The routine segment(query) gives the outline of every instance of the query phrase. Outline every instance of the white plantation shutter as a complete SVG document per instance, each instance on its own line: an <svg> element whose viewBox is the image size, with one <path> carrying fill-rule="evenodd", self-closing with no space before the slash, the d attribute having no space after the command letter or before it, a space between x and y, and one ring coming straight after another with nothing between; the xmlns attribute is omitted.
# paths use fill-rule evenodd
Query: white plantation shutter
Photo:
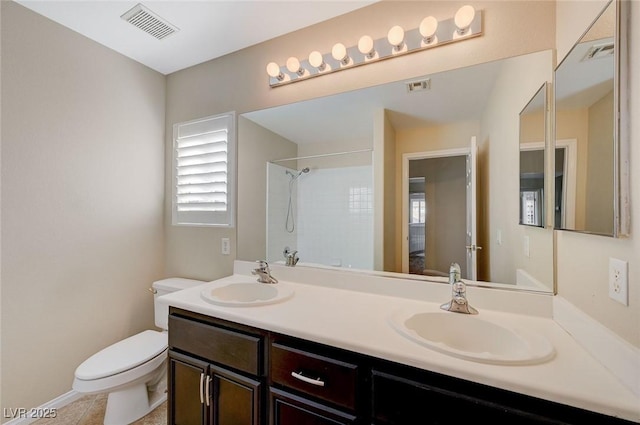
<svg viewBox="0 0 640 425"><path fill-rule="evenodd" d="M204 225L233 227L234 213L235 169L235 113L229 113L173 125L174 126L174 167L173 220L173 225Z"/></svg>

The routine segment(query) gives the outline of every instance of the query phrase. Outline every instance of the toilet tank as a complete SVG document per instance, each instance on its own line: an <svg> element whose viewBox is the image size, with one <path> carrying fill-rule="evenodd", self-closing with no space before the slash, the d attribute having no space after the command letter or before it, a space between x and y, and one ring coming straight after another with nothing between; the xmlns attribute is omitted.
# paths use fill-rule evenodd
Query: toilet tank
<svg viewBox="0 0 640 425"><path fill-rule="evenodd" d="M155 321L156 326L164 330L168 330L168 306L158 302L158 297L181 290L204 284L204 281L180 278L169 278L154 282L153 284Z"/></svg>

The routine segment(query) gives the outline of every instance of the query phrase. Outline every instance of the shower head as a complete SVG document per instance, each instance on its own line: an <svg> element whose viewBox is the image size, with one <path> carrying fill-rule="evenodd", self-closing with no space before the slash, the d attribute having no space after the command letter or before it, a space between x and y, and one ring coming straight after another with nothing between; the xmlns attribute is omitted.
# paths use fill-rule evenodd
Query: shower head
<svg viewBox="0 0 640 425"><path fill-rule="evenodd" d="M309 173L310 170L309 167L305 167L296 174L288 170L286 170L286 174L290 175L293 181L299 177L304 173Z"/></svg>

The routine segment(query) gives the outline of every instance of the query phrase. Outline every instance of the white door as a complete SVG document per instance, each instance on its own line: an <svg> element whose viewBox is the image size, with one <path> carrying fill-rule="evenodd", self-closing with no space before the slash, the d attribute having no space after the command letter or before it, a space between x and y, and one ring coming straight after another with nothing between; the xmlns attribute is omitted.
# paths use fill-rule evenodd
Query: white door
<svg viewBox="0 0 640 425"><path fill-rule="evenodd" d="M477 250L483 249L477 245L477 148L476 137L472 136L470 150L467 156L466 164L467 168L467 189L466 193L467 199L467 221L466 240L467 262L466 278L472 280L477 280Z"/></svg>

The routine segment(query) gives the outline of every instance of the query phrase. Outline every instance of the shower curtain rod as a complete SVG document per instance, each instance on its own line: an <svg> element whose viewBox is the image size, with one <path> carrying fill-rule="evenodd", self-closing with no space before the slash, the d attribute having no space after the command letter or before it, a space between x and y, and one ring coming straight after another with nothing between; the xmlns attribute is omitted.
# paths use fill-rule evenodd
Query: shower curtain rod
<svg viewBox="0 0 640 425"><path fill-rule="evenodd" d="M296 157L274 160L268 162L275 163L284 162L288 161L305 159L309 159L341 155L356 153L372 152L374 150L371 148L366 149L351 151L340 152L324 154L313 155L300 157Z"/></svg>

